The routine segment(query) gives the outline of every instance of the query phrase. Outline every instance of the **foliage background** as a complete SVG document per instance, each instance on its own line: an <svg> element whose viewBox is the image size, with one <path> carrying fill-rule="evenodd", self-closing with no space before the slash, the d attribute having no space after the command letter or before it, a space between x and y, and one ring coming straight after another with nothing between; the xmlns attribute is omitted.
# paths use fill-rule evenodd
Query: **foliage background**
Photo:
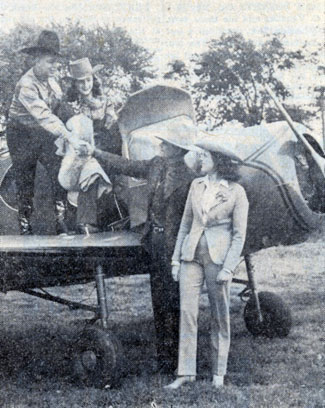
<svg viewBox="0 0 325 408"><path fill-rule="evenodd" d="M88 57L93 65L102 63L105 67L101 72L105 92L117 110L122 106L127 96L149 84L165 81L170 84L182 87L192 95L196 110L199 125L206 130L213 130L228 123L238 126L249 126L281 119L281 117L261 85L265 81L270 85L293 119L308 126L310 120L320 120L325 87L321 86L321 76L324 72L323 48L320 44L318 48L305 46L299 49L286 49L284 35L277 33L265 37L265 41L257 45L252 41L245 38L240 32L230 31L222 34L219 38L211 39L207 42L207 51L194 55L187 61L175 60L169 62L167 71L158 73L159 67L154 66L154 54L132 40L127 31L118 27L99 26L90 28L69 19L64 24L52 23L46 27L34 25L20 24L0 36L0 117L4 118L9 108L15 85L20 77L33 63L32 59L19 51L24 47L36 43L40 31L45 28L57 31L61 40L62 52L65 56L59 74L61 79L67 75L68 61L84 57ZM292 94L293 80L300 67L309 66L317 67L320 87L309 87L312 103L297 106ZM67 84L63 81L63 88Z"/></svg>
<svg viewBox="0 0 325 408"><path fill-rule="evenodd" d="M60 37L62 54L66 57L62 60L60 72L61 79L67 75L68 61L88 57L93 65L103 64L104 68L100 73L106 93L116 108L119 108L129 94L138 90L150 79L154 78L155 74L152 64L152 54L144 48L134 43L126 31L120 28L99 27L94 30L68 20L67 24L53 24L45 28L56 31ZM21 48L35 44L39 34L44 27L28 25L19 25L8 33L1 36L0 43L0 58L3 64L0 77L0 114L6 114L10 104L15 85L19 79L32 65L33 59L27 55L20 53Z"/></svg>

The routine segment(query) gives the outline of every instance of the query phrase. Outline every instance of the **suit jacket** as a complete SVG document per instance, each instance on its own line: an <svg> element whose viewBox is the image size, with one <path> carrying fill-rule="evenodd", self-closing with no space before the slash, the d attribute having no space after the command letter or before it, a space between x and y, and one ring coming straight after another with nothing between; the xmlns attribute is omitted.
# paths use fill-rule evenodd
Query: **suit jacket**
<svg viewBox="0 0 325 408"><path fill-rule="evenodd" d="M185 164L182 157L175 161L159 157L160 158L156 158L151 170L148 175L148 184L150 189L148 207L148 217L143 234L145 243L148 238L150 241L150 233L151 224L158 224L164 227L164 237L165 247L160 249L160 251L165 253L166 263L169 268L171 257L175 247L176 239L183 213L186 200L191 183L195 175Z"/></svg>
<svg viewBox="0 0 325 408"><path fill-rule="evenodd" d="M202 199L206 186L204 182L204 178L197 178L192 183L188 196L179 230L172 260L179 262L180 260L187 261L193 261L198 243L203 233L205 234L207 240L210 256L213 262L217 264L223 264L223 268L233 271L239 263L241 253L244 244L246 233L248 210L249 206L245 191L242 186L233 182L229 182L229 187L220 184L220 193L216 195L215 200L205 217L202 211Z"/></svg>
<svg viewBox="0 0 325 408"><path fill-rule="evenodd" d="M171 164L164 158L157 156L150 160L130 160L114 154L96 149L94 155L101 165L109 177L113 175L122 174L134 177L147 179L149 188L148 218L143 231L143 239L146 244L150 236L151 224L158 221L165 230L165 252L169 264L175 245L177 234L183 213L187 195L189 190L190 184L194 177L194 173L186 167L185 163L181 160L177 163L171 165L176 168L175 174L170 174L169 170ZM163 182L164 188L164 192L161 205L159 209L155 209L155 203L159 195L159 188ZM161 211L157 215L157 210Z"/></svg>

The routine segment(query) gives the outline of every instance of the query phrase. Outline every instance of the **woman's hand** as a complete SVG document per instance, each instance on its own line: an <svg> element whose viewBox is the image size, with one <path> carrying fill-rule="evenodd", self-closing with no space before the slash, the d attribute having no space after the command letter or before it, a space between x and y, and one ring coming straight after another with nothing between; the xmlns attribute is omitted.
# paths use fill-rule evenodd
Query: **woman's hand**
<svg viewBox="0 0 325 408"><path fill-rule="evenodd" d="M221 269L217 275L217 279L216 279L218 284L222 284L227 282L232 279L232 272L230 270L226 269Z"/></svg>
<svg viewBox="0 0 325 408"><path fill-rule="evenodd" d="M179 280L180 265L175 265L177 266L172 266L172 271L171 271L173 279L176 282L180 281Z"/></svg>

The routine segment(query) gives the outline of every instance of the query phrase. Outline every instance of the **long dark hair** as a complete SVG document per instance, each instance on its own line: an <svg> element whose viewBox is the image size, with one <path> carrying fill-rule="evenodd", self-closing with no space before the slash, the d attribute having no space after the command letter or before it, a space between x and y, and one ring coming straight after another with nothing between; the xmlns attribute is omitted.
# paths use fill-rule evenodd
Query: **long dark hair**
<svg viewBox="0 0 325 408"><path fill-rule="evenodd" d="M79 96L79 92L76 85L77 81L78 80L72 79L72 81L71 85L67 91L67 101L70 102L74 102L78 100ZM92 95L93 97L97 97L103 95L102 84L100 79L95 75L93 75L93 82Z"/></svg>
<svg viewBox="0 0 325 408"><path fill-rule="evenodd" d="M229 181L237 182L240 178L240 176L238 170L238 165L233 162L229 157L221 153L217 152L210 152L214 163L216 171L219 177L225 179Z"/></svg>

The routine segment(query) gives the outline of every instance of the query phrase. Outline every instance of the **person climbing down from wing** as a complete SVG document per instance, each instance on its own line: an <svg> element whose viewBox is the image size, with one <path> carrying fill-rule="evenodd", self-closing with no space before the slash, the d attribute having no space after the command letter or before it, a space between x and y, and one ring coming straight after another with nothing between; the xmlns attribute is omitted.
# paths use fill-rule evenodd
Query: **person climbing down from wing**
<svg viewBox="0 0 325 408"><path fill-rule="evenodd" d="M66 96L61 103L59 115L73 133L74 137L82 142L88 142L90 147L105 147L105 151L110 151L117 154L121 154L122 141L119 132L113 107L103 93L101 83L97 73L102 69L103 65L92 67L88 58L84 58L70 62L69 67L71 83ZM116 221L116 216L121 217L127 213L122 203L118 202L113 190L115 178L108 176L98 163L96 159L88 157L80 157L61 140L58 145L59 149L57 154L65 155L59 175L59 181L66 190L78 192L76 221L78 233L91 233L99 231L99 214L104 211L106 216L105 223L110 225L110 221Z"/></svg>

